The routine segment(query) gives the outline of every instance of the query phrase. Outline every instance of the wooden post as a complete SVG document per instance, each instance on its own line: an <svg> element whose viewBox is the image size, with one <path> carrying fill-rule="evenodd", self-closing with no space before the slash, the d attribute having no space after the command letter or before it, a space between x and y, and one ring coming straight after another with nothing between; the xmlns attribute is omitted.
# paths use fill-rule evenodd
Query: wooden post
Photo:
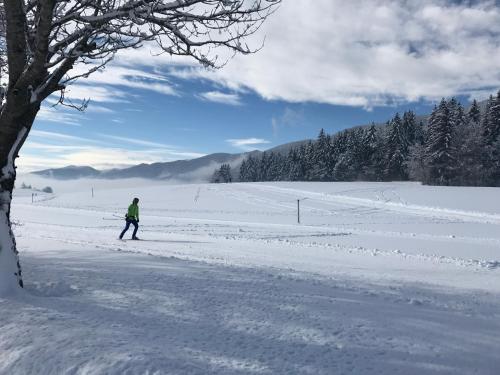
<svg viewBox="0 0 500 375"><path fill-rule="evenodd" d="M94 191L93 186L91 190L92 190L92 198L94 198Z"/></svg>
<svg viewBox="0 0 500 375"><path fill-rule="evenodd" d="M300 223L300 199L297 199L297 221L299 225Z"/></svg>

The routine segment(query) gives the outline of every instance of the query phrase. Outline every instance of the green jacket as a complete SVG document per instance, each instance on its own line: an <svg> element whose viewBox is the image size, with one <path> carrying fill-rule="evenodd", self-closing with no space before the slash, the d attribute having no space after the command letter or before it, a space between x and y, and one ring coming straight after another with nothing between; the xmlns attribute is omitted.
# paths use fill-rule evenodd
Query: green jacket
<svg viewBox="0 0 500 375"><path fill-rule="evenodd" d="M139 221L139 208L137 204L133 204L133 203L129 206L128 211L126 217L129 219L133 219Z"/></svg>

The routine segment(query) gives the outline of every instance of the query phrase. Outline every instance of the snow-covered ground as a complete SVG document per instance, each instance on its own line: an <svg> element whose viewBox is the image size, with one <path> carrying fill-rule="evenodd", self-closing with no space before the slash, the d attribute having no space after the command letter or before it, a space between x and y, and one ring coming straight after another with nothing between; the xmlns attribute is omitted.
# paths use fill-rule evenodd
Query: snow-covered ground
<svg viewBox="0 0 500 375"><path fill-rule="evenodd" d="M13 213L26 287L21 295L0 301L0 374L499 374L500 359L500 188L477 188L426 187L413 183L269 183L213 185L169 185L140 181L88 181L56 182L27 176L18 181L54 187L55 195L38 193L33 204L30 190L16 190ZM141 198L140 242L117 240L125 210L134 196ZM301 225L297 224L297 199L301 199Z"/></svg>

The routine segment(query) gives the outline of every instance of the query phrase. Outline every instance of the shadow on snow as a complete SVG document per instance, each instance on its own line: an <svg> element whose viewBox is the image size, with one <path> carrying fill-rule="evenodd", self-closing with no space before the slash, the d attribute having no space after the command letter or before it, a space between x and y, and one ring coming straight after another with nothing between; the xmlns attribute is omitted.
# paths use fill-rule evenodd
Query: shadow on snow
<svg viewBox="0 0 500 375"><path fill-rule="evenodd" d="M377 286L331 279L320 279L286 271L232 267L140 255L90 251L86 258L61 258L23 256L28 292L20 299L0 302L0 355L0 373L65 373L252 374L466 374L472 373L495 374L500 365L500 326L497 307L487 301L427 288L421 285Z"/></svg>

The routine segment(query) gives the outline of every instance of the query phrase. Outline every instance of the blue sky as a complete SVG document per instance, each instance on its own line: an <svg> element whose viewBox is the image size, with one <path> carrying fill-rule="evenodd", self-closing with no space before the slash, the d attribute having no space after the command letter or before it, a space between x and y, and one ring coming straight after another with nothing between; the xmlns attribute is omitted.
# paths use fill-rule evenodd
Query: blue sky
<svg viewBox="0 0 500 375"><path fill-rule="evenodd" d="M215 152L235 153L255 149L265 149L288 142L315 137L322 127L330 133L355 125L385 121L398 112L411 109L420 114L429 113L436 101L443 97L458 96L464 104L472 97L483 99L500 88L500 69L497 63L500 57L500 11L493 1L465 2L424 0L418 3L378 0L347 2L337 0L297 1L285 0L280 9L253 38L256 46L265 36L266 43L263 50L254 55L234 57L222 70L209 71L186 59L151 57L149 45L139 51L125 51L102 73L96 73L86 80L81 80L65 94L76 103L88 97L91 101L85 113L59 106L52 108L57 98L50 98L41 111L18 162L22 171L69 165L90 165L102 169L136 164L191 158Z"/></svg>

